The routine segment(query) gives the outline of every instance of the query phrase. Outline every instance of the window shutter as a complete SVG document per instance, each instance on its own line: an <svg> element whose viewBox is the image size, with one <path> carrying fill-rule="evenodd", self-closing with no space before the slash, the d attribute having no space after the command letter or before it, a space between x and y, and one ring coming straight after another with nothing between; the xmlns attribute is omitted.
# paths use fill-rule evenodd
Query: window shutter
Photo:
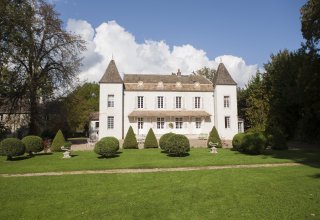
<svg viewBox="0 0 320 220"><path fill-rule="evenodd" d="M173 109L177 108L176 107L176 97L174 95L173 100Z"/></svg>
<svg viewBox="0 0 320 220"><path fill-rule="evenodd" d="M155 98L155 109L157 109L157 95Z"/></svg>
<svg viewBox="0 0 320 220"><path fill-rule="evenodd" d="M195 97L192 97L192 109L196 108L195 107Z"/></svg>
<svg viewBox="0 0 320 220"><path fill-rule="evenodd" d="M185 108L185 98L186 97L182 96L182 100L180 101L182 101L181 106L184 110Z"/></svg>
<svg viewBox="0 0 320 220"><path fill-rule="evenodd" d="M204 98L202 96L200 101L202 102L200 103L201 105L202 110L204 107Z"/></svg>
<svg viewBox="0 0 320 220"><path fill-rule="evenodd" d="M144 95L143 100L143 108L146 109L147 107L146 97Z"/></svg>
<svg viewBox="0 0 320 220"><path fill-rule="evenodd" d="M163 96L163 108L166 109L166 98L167 97Z"/></svg>
<svg viewBox="0 0 320 220"><path fill-rule="evenodd" d="M136 96L135 99L135 109L139 108L138 107L138 96Z"/></svg>

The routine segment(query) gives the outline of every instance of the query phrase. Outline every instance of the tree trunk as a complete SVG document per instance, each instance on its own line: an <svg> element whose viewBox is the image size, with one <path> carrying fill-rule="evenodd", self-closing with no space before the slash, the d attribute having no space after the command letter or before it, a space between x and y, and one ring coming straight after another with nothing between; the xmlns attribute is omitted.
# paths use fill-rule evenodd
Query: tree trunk
<svg viewBox="0 0 320 220"><path fill-rule="evenodd" d="M31 86L33 86L33 87L30 88L30 119L29 130L29 134L36 135L37 135L38 127L37 128L38 111L36 91L36 86L35 88L32 82Z"/></svg>

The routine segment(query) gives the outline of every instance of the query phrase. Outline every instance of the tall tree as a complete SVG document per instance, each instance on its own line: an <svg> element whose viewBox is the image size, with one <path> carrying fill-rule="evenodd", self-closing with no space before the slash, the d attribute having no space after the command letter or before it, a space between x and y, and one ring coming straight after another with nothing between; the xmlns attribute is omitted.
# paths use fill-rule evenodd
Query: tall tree
<svg viewBox="0 0 320 220"><path fill-rule="evenodd" d="M207 68L209 67L204 67L192 73L195 75L199 75L203 76L212 82L213 82L214 75L216 74L216 70L215 69Z"/></svg>
<svg viewBox="0 0 320 220"><path fill-rule="evenodd" d="M71 129L75 132L78 128L82 130L86 128L89 122L89 116L91 112L99 111L99 85L96 83L84 83L83 85L79 85L72 93L68 95L65 101L67 116L68 123Z"/></svg>
<svg viewBox="0 0 320 220"><path fill-rule="evenodd" d="M0 52L2 56L0 67L0 73L1 83L3 87L0 94L2 100L7 101L6 106L10 106L12 109L17 108L22 99L30 113L29 133L37 133L39 125L41 120L39 116L40 111L39 106L40 101L51 95L56 91L65 88L73 83L81 63L81 59L78 55L85 49L84 42L81 38L65 31L62 27L62 22L59 18L52 5L42 0L0 0L2 16L1 23L1 28L5 31L0 36Z"/></svg>
<svg viewBox="0 0 320 220"><path fill-rule="evenodd" d="M320 31L320 1L318 0L309 0L301 9L300 11L301 15L301 29L304 39L306 39L306 44L307 48L311 50L319 51Z"/></svg>

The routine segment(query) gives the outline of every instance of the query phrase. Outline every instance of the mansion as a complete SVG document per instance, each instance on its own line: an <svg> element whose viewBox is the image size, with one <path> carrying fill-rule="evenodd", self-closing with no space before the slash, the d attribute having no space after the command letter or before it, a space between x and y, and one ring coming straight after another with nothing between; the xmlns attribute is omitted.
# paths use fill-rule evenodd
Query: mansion
<svg viewBox="0 0 320 220"><path fill-rule="evenodd" d="M221 138L227 140L231 140L235 134L243 130L243 121L238 121L237 108L237 94L236 83L232 78L223 63L219 64L217 72L212 82L200 75L184 75L179 71L168 75L130 74L125 74L122 79L119 73L115 61L111 60L105 72L100 81L100 100L99 113L92 114L90 126L90 137L95 136L99 139L108 136L114 136L119 139L124 138L131 125L136 135L146 135L151 127L158 138L163 134L170 132L187 135L190 138L196 138L200 135L208 135L214 125L216 127Z"/></svg>

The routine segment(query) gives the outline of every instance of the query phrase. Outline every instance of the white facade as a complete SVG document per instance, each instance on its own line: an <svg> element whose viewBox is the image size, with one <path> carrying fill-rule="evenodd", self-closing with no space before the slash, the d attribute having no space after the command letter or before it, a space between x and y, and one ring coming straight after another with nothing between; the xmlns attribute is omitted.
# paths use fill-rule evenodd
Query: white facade
<svg viewBox="0 0 320 220"><path fill-rule="evenodd" d="M176 75L125 75L131 80L122 80L113 60L112 60L100 82L99 139L108 136L114 136L119 139L124 138L131 125L136 135L146 135L151 127L158 138L163 134L170 132L187 135L190 138L196 138L200 135L208 135L214 125L217 129L221 139L230 140L238 133L237 98L236 85L223 64L219 65L214 84L200 76L181 76L180 72Z"/></svg>

